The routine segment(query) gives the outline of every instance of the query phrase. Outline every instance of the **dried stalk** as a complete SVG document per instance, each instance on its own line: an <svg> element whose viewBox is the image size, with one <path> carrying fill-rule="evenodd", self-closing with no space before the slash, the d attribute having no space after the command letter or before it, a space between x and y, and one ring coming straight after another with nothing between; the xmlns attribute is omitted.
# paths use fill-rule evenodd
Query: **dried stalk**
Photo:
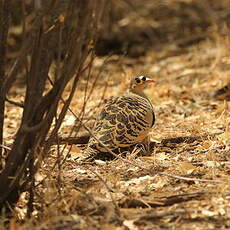
<svg viewBox="0 0 230 230"><path fill-rule="evenodd" d="M29 50L31 58L31 62L28 68L26 87L26 92L23 111L22 121L11 150L8 156L5 167L0 174L0 209L6 205L14 206L23 190L29 190L30 195L28 215L31 215L33 208L34 175L41 164L49 149L50 144L46 142L46 146L42 147L45 143L46 137L54 118L56 117L58 105L64 90L71 79L74 78L73 89L62 110L57 117L56 124L51 133L50 140L55 137L63 120L83 70L86 59L90 52L90 44L92 40L95 40L98 22L103 12L98 7L105 5L105 0L100 0L99 4L92 0L88 1L77 0L79 1L68 0L66 11L62 19L56 21L56 25L47 31L44 21L49 12L56 12L51 10L53 5L49 3L47 8L40 4L35 10L36 16L32 27L32 31L26 42L30 41L31 50ZM45 87L48 77L48 73L51 63L54 59L56 51L63 54L62 66L59 77L54 83L53 87L45 94ZM22 55L22 58L16 62L14 67L11 72L15 74L14 70L21 67L22 60L26 56ZM59 29L60 29L63 36L55 36ZM57 0L51 3L58 4ZM54 45L62 43L57 47ZM56 49L62 49L61 51Z"/></svg>
<svg viewBox="0 0 230 230"><path fill-rule="evenodd" d="M3 84L5 79L6 63L6 58L7 38L9 26L10 14L10 7L11 1L5 0L1 0L0 3L0 145L4 144L3 143L3 131L4 123L5 103L5 99L6 95L4 91L4 86ZM2 148L0 148L0 169L2 168L1 164L2 160Z"/></svg>

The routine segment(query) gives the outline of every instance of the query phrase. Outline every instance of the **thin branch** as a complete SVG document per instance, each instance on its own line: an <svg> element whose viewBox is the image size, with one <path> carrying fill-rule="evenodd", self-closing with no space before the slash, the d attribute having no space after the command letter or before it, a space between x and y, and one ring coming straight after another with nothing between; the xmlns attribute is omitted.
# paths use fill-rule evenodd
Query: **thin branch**
<svg viewBox="0 0 230 230"><path fill-rule="evenodd" d="M7 150L7 151L11 151L11 148L7 146L0 144L0 147Z"/></svg>
<svg viewBox="0 0 230 230"><path fill-rule="evenodd" d="M24 104L22 103L13 101L7 98L6 97L6 101L11 104L17 106L21 108L24 108Z"/></svg>
<svg viewBox="0 0 230 230"><path fill-rule="evenodd" d="M157 174L164 176L173 178L181 180L190 181L204 182L209 183L225 183L229 184L230 182L230 180L223 181L221 180L207 179L193 178L181 176L169 173L161 172L157 172Z"/></svg>
<svg viewBox="0 0 230 230"><path fill-rule="evenodd" d="M3 91L3 83L5 79L5 73L6 67L5 69L6 60L7 40L9 25L10 13L10 9L11 1L3 0L1 1L0 2L0 144L3 144L3 129L4 123L5 103L5 98L6 94ZM0 152L0 162L1 162L2 154L1 149ZM0 164L0 169L1 167L1 163Z"/></svg>

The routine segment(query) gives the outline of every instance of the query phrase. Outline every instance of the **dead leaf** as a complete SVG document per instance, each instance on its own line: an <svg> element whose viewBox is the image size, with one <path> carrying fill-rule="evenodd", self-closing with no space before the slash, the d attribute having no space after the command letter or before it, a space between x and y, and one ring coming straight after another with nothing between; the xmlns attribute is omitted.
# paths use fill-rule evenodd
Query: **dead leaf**
<svg viewBox="0 0 230 230"><path fill-rule="evenodd" d="M189 174L193 173L196 169L196 168L192 163L186 162L181 162L177 167L176 169L180 171L180 173L185 174Z"/></svg>
<svg viewBox="0 0 230 230"><path fill-rule="evenodd" d="M230 130L228 130L223 133L224 134L219 135L220 138L225 141L230 141Z"/></svg>
<svg viewBox="0 0 230 230"><path fill-rule="evenodd" d="M139 230L139 228L134 224L135 220L126 220L124 221L123 222L124 227L125 226L130 230Z"/></svg>

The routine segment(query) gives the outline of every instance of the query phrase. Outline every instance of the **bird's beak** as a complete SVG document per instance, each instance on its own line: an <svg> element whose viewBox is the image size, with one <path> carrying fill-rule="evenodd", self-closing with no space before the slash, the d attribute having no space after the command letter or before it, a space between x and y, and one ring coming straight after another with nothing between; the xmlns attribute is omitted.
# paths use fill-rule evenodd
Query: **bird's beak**
<svg viewBox="0 0 230 230"><path fill-rule="evenodd" d="M148 78L146 78L146 82L149 83L155 83L156 81L152 79Z"/></svg>

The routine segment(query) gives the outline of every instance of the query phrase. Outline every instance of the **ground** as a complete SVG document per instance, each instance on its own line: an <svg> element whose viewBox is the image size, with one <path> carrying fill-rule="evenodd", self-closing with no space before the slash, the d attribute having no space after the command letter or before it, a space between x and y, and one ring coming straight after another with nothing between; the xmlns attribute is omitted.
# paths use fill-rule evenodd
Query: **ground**
<svg viewBox="0 0 230 230"><path fill-rule="evenodd" d="M191 44L181 47L181 38L175 36L172 43L168 42L156 49L157 44L145 50L144 54L137 57L116 55L96 57L94 61L93 72L89 84L88 95L95 79L100 72L96 86L87 101L84 118L90 121L85 123L91 128L96 115L106 99L112 96L119 95L127 89L130 76L139 75L146 75L156 80L156 84L147 89L147 94L154 106L157 118L156 123L150 134L151 141L156 143L151 156L142 156L130 153L123 157L128 161L117 159L110 161L98 161L93 164L78 164L75 159L82 153L85 145L54 145L49 156L36 177L37 186L34 205L35 210L31 219L25 219L26 193L22 196L18 204L15 214L10 223L11 229L109 229L125 230L176 229L230 229L230 101L220 98L213 97L214 92L229 83L230 76L229 36L220 31L213 24L203 34L203 39ZM5 135L5 140L10 142L18 123L19 108L7 104L7 113L8 125ZM80 83L71 106L72 111L79 116L83 106L87 76ZM69 135L75 123L75 116L69 111L60 131L60 136ZM186 141L164 143L162 140L184 136L191 137ZM19 101L23 91L17 88L15 96Z"/></svg>

